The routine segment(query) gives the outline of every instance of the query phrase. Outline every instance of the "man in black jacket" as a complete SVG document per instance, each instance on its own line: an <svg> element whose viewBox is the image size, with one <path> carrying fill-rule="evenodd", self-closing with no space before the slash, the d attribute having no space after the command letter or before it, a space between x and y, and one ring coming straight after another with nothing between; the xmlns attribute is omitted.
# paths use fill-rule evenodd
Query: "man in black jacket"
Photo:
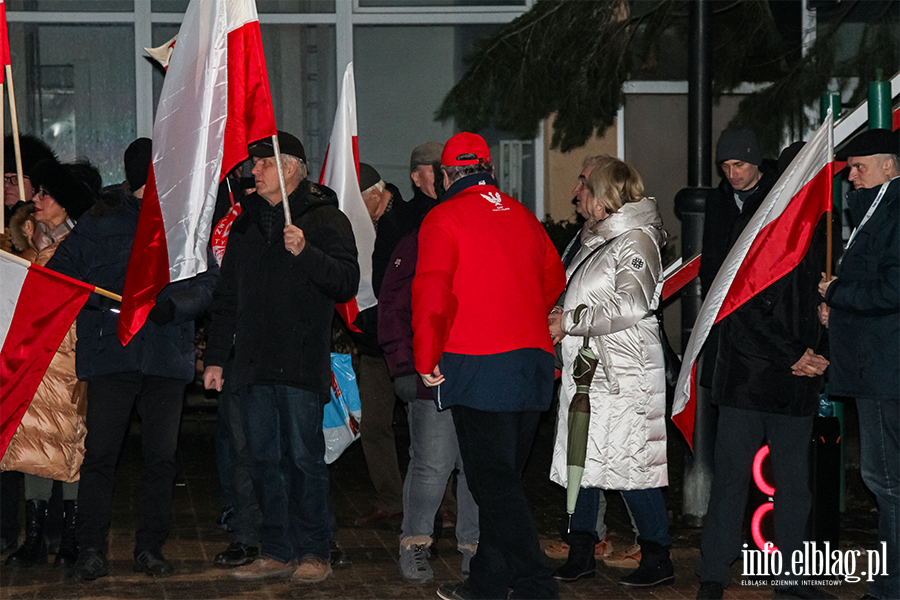
<svg viewBox="0 0 900 600"><path fill-rule="evenodd" d="M328 472L324 461L323 408L329 399L331 326L335 302L347 302L356 295L359 279L356 245L349 220L339 211L334 191L307 181L306 156L301 142L288 133L278 132L284 182L293 224L286 226L276 159L271 141L266 139L249 146L257 192L243 199L243 210L232 226L214 299L206 355L205 387L222 391L224 366L233 348L234 362L228 376L239 398L251 460L253 484L262 514L260 559L232 571L237 579L289 577L298 582L320 582L331 575L330 556L331 527Z"/></svg>
<svg viewBox="0 0 900 600"><path fill-rule="evenodd" d="M817 315L818 299L814 286L825 259L825 236L815 235L806 256L796 268L745 303L718 323L718 349L706 347L706 366L713 362L713 370L702 375L712 382L712 404L719 406L711 494L701 542L700 589L697 598L722 598L724 588L730 584L730 565L741 554L742 526L754 458L763 443L768 443L777 499L774 508L774 542L786 565L791 564L794 551L802 550L811 502L809 486L809 448L821 377L829 362L817 352L821 331ZM718 143L717 156L727 180L708 200L707 214L716 216L705 223L701 283L705 293L732 246L765 198L778 175L758 170L762 159L755 137L751 131L724 131ZM833 598L810 586L776 586L775 598Z"/></svg>
<svg viewBox="0 0 900 600"><path fill-rule="evenodd" d="M855 228L833 279L820 281L819 290L832 310L828 319L833 361L830 377L831 393L855 398L860 422L860 464L863 480L876 497L879 510L879 542L886 542L887 568L875 575L866 597L879 599L900 598L900 549L900 410L900 235L900 142L896 131L868 130L850 141L837 158L847 160L850 180L855 189L847 194L847 202Z"/></svg>
<svg viewBox="0 0 900 600"><path fill-rule="evenodd" d="M88 382L87 434L77 502L77 535L80 555L70 575L77 580L90 581L109 574L106 557L117 461L131 421L132 408L140 416L143 465L141 480L138 527L136 533L133 570L153 576L169 576L174 569L161 553L169 528L176 470L176 452L185 386L195 376L194 322L209 306L219 270L210 252L206 271L190 278L168 284L156 297L156 303L134 338L123 347L116 334L119 313L97 294L91 296L77 317L76 373L79 379ZM48 263L47 268L120 294L124 286L151 157L151 140L140 137L127 148L124 157L129 193L106 194L78 222Z"/></svg>

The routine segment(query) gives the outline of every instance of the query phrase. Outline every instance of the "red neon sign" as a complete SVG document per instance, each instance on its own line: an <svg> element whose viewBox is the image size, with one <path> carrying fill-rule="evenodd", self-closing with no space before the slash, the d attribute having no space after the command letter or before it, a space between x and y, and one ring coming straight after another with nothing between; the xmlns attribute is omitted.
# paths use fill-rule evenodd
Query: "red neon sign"
<svg viewBox="0 0 900 600"><path fill-rule="evenodd" d="M755 511L751 520L751 534L754 542L760 550L771 552L777 550L773 542L769 542L763 538L761 530L761 523L764 516L774 509L774 502L771 500L774 496L775 492L774 487L765 480L762 470L763 463L769 453L769 445L764 445L755 455L752 468L752 473L754 482L759 490L764 494L769 497L770 501L759 506Z"/></svg>

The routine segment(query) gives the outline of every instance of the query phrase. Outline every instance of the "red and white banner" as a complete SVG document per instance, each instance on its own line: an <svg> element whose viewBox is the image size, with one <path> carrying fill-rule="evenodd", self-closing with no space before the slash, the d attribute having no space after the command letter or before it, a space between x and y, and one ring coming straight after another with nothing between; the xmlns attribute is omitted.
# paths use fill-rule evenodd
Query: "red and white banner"
<svg viewBox="0 0 900 600"><path fill-rule="evenodd" d="M28 407L54 355L80 310L93 290L91 286L30 263L0 250L0 366L0 458L4 453Z"/></svg>
<svg viewBox="0 0 900 600"><path fill-rule="evenodd" d="M276 130L256 8L253 0L192 0L185 15L168 67L154 125L152 161L144 193L139 223L129 264L118 331L121 342L126 345L144 323L158 293L166 284L194 276L207 268L206 254L219 182L236 165L247 158L248 143L275 135Z"/></svg>
<svg viewBox="0 0 900 600"><path fill-rule="evenodd" d="M375 229L359 190L359 158L355 86L352 62L346 68L336 111L333 129L319 182L335 191L339 201L339 207L350 220L357 245L360 274L359 290L355 300L337 306L337 310L352 329L352 324L359 312L377 304L372 282L372 255L375 243Z"/></svg>
<svg viewBox="0 0 900 600"><path fill-rule="evenodd" d="M823 214L831 209L833 172L834 166L833 119L830 113L811 141L807 143L778 180L733 246L716 276L702 305L685 352L681 371L675 391L672 418L692 447L694 425L696 360L713 326L746 302L795 268L807 253L816 226Z"/></svg>

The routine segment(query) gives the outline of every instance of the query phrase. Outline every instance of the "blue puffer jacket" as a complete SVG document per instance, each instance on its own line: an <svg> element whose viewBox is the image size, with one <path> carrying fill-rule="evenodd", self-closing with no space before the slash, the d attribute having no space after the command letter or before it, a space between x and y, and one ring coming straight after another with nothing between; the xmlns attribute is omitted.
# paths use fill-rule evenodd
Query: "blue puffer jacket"
<svg viewBox="0 0 900 600"><path fill-rule="evenodd" d="M895 178L890 184L882 200L870 219L857 233L852 245L846 250L836 271L836 279L828 288L825 301L832 309L829 319L830 360L829 373L832 394L867 399L897 399L900 388L900 272L900 179ZM881 186L869 189L854 190L846 195L854 226L858 225L878 194Z"/></svg>
<svg viewBox="0 0 900 600"><path fill-rule="evenodd" d="M88 381L93 377L123 372L139 372L146 375L170 378L188 382L194 379L195 369L194 322L209 306L218 274L218 265L210 252L208 258L209 269L196 277L167 285L157 297L157 305L170 299L174 308L174 320L161 326L148 320L127 346L123 347L117 336L119 304L92 293L77 319L76 371L79 379ZM47 265L49 269L116 293L122 292L140 210L140 199L119 193L115 197L108 195L90 212L84 215Z"/></svg>

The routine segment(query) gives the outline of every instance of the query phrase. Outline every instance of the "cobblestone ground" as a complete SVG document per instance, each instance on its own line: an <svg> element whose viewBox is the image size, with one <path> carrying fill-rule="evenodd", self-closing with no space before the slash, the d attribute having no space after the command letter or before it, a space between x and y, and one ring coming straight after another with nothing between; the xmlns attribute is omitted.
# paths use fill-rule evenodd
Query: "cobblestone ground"
<svg viewBox="0 0 900 600"><path fill-rule="evenodd" d="M336 570L333 578L316 586L300 586L283 581L243 582L231 579L228 571L214 567L211 559L228 545L227 535L215 522L221 512L214 448L215 404L195 394L189 398L181 434L178 478L174 504L173 527L163 553L176 567L176 575L166 579L155 579L132 572L133 531L140 458L138 436L130 436L120 462L110 540L110 575L91 583L74 583L49 564L24 570L0 565L0 599L254 599L273 598L432 599L439 584L456 580L460 573L461 555L457 553L452 532L448 531L436 542L437 554L432 560L436 581L420 585L407 584L400 576L398 566L398 529L390 527L364 529L352 527L352 521L370 507L373 494L359 443L354 444L331 467L333 506L339 523L338 541L352 561L352 566ZM559 586L563 599L607 598L664 599L694 598L699 586L694 570L699 560L700 530L680 526L682 444L670 434L670 488L665 492L672 517L673 557L676 569L676 585L642 590L624 589L616 581L628 571L599 565L595 578ZM564 491L548 480L554 416L548 413L542 424L526 474L527 487L543 542L547 545L558 538L565 501ZM841 517L841 550L875 548L877 514L873 502L859 481L855 415L850 408L845 442L848 486L847 509ZM622 548L631 544L630 526L620 496L609 493L608 524L615 547ZM725 592L726 599L771 599L772 587L752 585L735 564L733 572L735 583ZM860 598L866 591L865 583L837 582L828 589L841 598ZM408 444L405 414L398 405L395 428L398 447L404 463Z"/></svg>

